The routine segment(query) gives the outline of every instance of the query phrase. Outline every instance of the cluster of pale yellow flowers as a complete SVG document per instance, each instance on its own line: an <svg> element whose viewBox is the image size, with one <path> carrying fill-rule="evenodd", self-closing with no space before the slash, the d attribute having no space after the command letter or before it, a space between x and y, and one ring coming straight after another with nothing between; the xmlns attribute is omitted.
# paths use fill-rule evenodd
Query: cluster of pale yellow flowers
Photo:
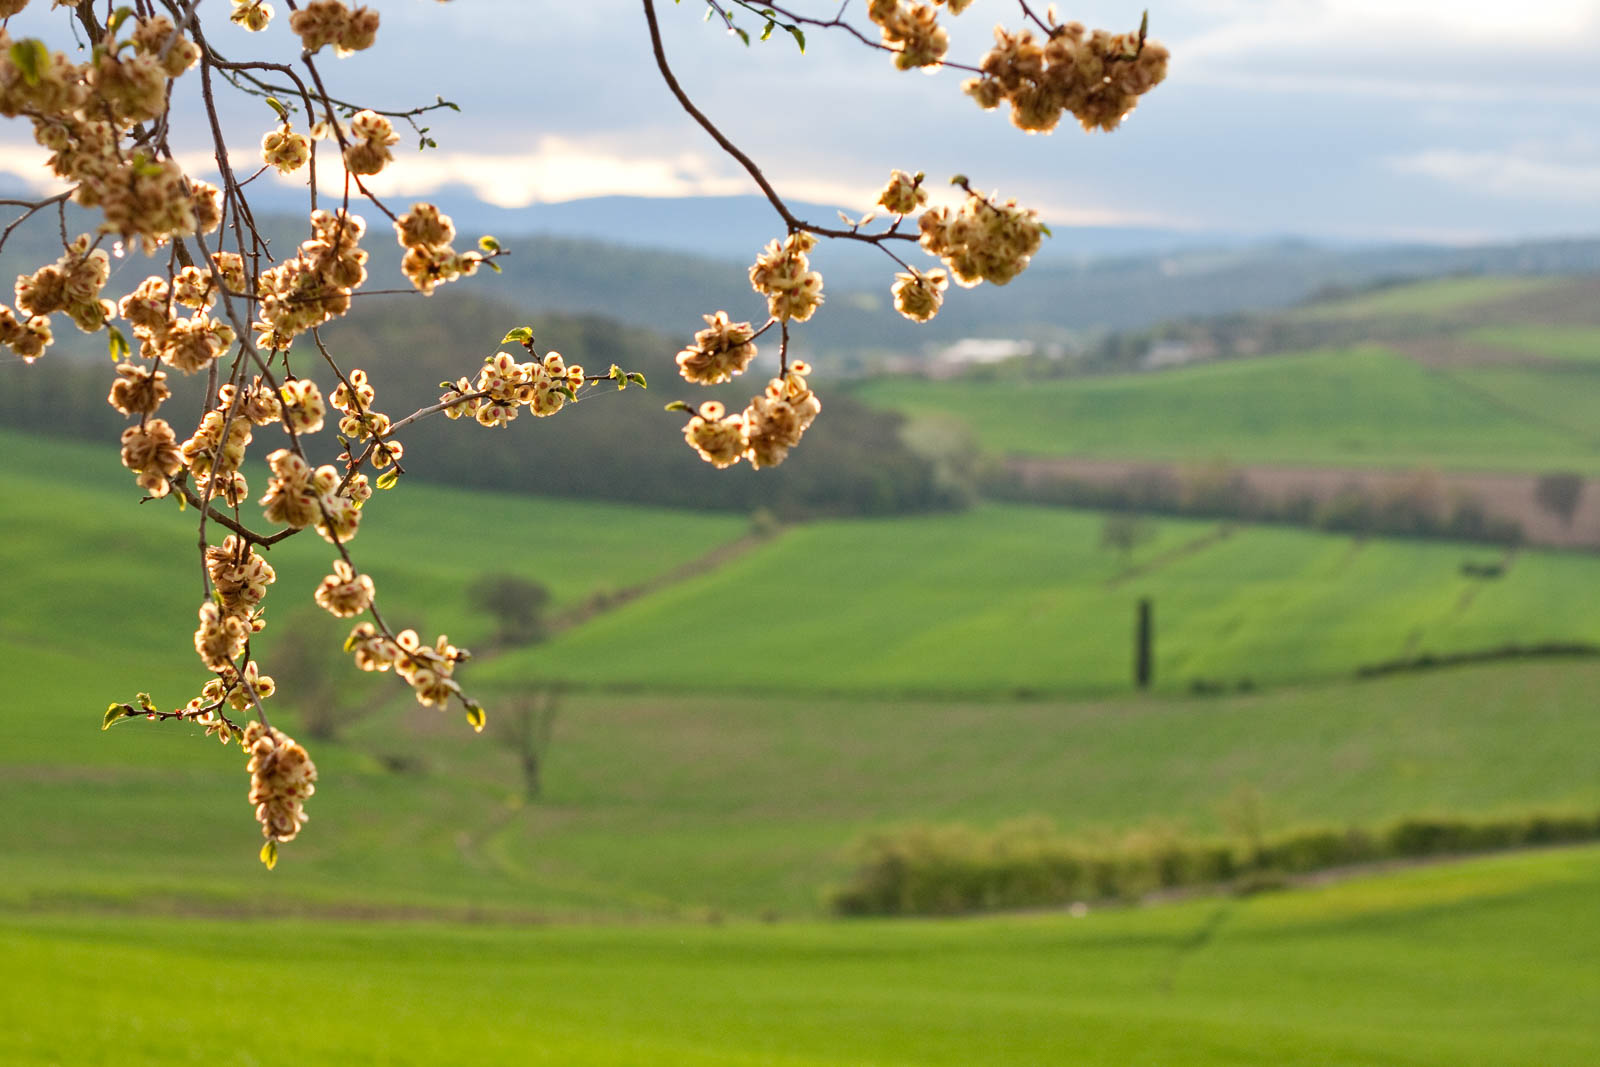
<svg viewBox="0 0 1600 1067"><path fill-rule="evenodd" d="M936 7L944 6L954 15L959 15L973 0L933 0L933 4L893 0L869 0L868 17L881 29L883 45L896 52L895 65L901 70L939 65L949 48L948 32L938 23Z"/></svg>
<svg viewBox="0 0 1600 1067"><path fill-rule="evenodd" d="M757 353L757 347L753 342L756 332L749 322L732 323L726 312L720 310L713 315L705 315L706 328L697 332L693 343L678 353L675 360L685 380L702 385L721 384L744 372Z"/></svg>
<svg viewBox="0 0 1600 1067"><path fill-rule="evenodd" d="M998 202L969 189L968 197L958 210L940 206L924 212L919 221L922 248L942 259L960 286L971 287L985 281L998 285L1005 285L1024 270L1041 243L1045 230L1033 210L1020 207L1013 198Z"/></svg>
<svg viewBox="0 0 1600 1067"><path fill-rule="evenodd" d="M1072 113L1086 130L1114 130L1136 105L1139 97L1165 79L1170 52L1166 47L1136 32L1115 34L1100 29L1090 32L1079 22L1054 27L1049 37L1041 42L1027 29L1011 32L997 26L995 33L996 44L980 63L982 75L964 82L962 89L986 110L1008 101L1013 123L1027 132L1051 131L1066 111Z"/></svg>
<svg viewBox="0 0 1600 1067"><path fill-rule="evenodd" d="M749 277L753 288L768 298L770 316L776 320L807 321L823 302L821 273L810 269L807 253L815 247L816 237L808 232L791 232L782 242L775 239L768 244L749 270Z"/></svg>
<svg viewBox="0 0 1600 1067"><path fill-rule="evenodd" d="M324 465L313 469L303 457L289 449L279 449L266 456L271 470L267 491L260 501L267 521L299 529L311 526L330 543L346 543L356 534L359 523L364 494L370 495L370 488L353 480L349 486L341 488L341 478L333 465Z"/></svg>
<svg viewBox="0 0 1600 1067"><path fill-rule="evenodd" d="M256 817L269 844L293 840L307 820L303 807L303 802L314 793L317 771L306 750L290 737L257 721L246 726L242 745L248 754L247 770L251 776L249 802L255 805ZM263 849L263 858L270 865L275 862L276 850Z"/></svg>
<svg viewBox="0 0 1600 1067"><path fill-rule="evenodd" d="M331 43L340 57L369 48L374 43L380 20L378 13L364 6L350 8L340 0L311 0L302 8L290 15L290 29L300 37L304 50L310 54Z"/></svg>
<svg viewBox="0 0 1600 1067"><path fill-rule="evenodd" d="M720 403L713 401L703 403L684 429L685 439L704 459L719 468L726 468L746 458L757 469L779 465L798 442L821 410L820 401L807 385L805 375L810 373L809 364L795 360L784 374L771 380L763 394L753 397L743 412L729 415Z"/></svg>
<svg viewBox="0 0 1600 1067"><path fill-rule="evenodd" d="M394 160L390 148L400 140L388 118L370 110L364 110L351 117L348 132L350 139L343 152L346 169L352 174L365 175L376 174Z"/></svg>
<svg viewBox="0 0 1600 1067"><path fill-rule="evenodd" d="M567 365L559 352L549 352L542 358L519 363L510 353L502 351L487 358L474 383L465 378L459 379L439 400L446 406L445 414L452 419L470 416L485 427L505 426L516 418L521 408L526 407L537 417L547 417L559 411L586 379L582 365Z"/></svg>
<svg viewBox="0 0 1600 1067"><path fill-rule="evenodd" d="M275 350L288 349L297 335L344 314L349 308L353 290L365 282L368 253L358 247L365 230L364 219L341 209L334 213L321 209L310 213L311 238L299 245L298 255L260 273L257 295L259 299L259 320L253 324L259 348Z"/></svg>
<svg viewBox="0 0 1600 1067"><path fill-rule="evenodd" d="M414 630L404 630L391 639L370 622L362 622L353 629L346 642L345 648L352 653L355 665L363 671L387 671L392 669L412 687L417 701L425 706L445 707L453 695L460 695L460 686L452 677L455 666L469 658L469 653L450 644L447 637L441 634L433 646L423 644Z"/></svg>
<svg viewBox="0 0 1600 1067"><path fill-rule="evenodd" d="M474 274L483 259L479 252L457 253L451 245L456 232L452 220L431 203L415 203L410 212L399 217L394 224L399 245L406 249L402 262L402 271L418 291L430 296L437 285ZM485 238L488 245L494 246L493 238Z"/></svg>

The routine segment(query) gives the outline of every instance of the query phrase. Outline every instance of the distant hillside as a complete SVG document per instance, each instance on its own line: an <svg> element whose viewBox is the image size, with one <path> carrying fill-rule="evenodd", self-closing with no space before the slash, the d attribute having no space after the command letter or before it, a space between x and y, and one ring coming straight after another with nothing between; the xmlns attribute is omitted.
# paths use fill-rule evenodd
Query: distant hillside
<svg viewBox="0 0 1600 1067"><path fill-rule="evenodd" d="M1166 238L1163 230L1094 235L1063 228L1029 271L1008 286L951 291L939 317L920 327L893 314L889 290L897 267L873 248L822 246L814 257L826 280L827 312L796 331L796 348L823 357L827 373L855 373L896 362L925 359L958 339L973 337L1017 339L1076 350L1108 331L1140 329L1179 319L1288 308L1320 293L1352 291L1383 283L1453 274L1549 275L1600 272L1600 240L1549 241L1462 248L1433 246L1325 247L1299 241L1201 248L1173 233L1174 249L1154 255L1148 249ZM598 314L686 339L701 323L700 315L724 308L737 317L759 319L765 308L747 284L747 266L774 227L738 221L753 210L748 198L733 198L734 219L724 228L710 224L718 205L703 201L649 208L665 227L689 219L711 237L687 251L634 246L666 235L643 226L617 225L608 240L548 233L520 235L504 226L480 227L461 222L465 246L483 229L492 229L510 251L501 276L485 273L468 284L476 294L537 312ZM55 222L35 219L15 234L0 257L0 274L24 271L59 254ZM398 274L399 249L368 208L374 288L403 284ZM300 239L303 225L286 214L266 223L283 255ZM59 332L63 351L101 355L98 340L84 345L69 328ZM606 218L607 204L561 205L568 219ZM144 267L136 257L120 262L116 283L135 284ZM91 225L75 211L68 222L74 232ZM1140 248L1137 254L1108 257L1107 248ZM645 212L638 202L628 201L626 212Z"/></svg>

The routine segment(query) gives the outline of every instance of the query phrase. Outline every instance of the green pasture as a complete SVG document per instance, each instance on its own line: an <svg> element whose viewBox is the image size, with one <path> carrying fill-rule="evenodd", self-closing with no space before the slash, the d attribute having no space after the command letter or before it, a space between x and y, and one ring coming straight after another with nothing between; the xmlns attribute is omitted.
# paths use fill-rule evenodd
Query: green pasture
<svg viewBox="0 0 1600 1067"><path fill-rule="evenodd" d="M1600 363L1600 328L1589 326L1518 325L1482 327L1469 332L1465 337L1481 344L1580 363Z"/></svg>
<svg viewBox="0 0 1600 1067"><path fill-rule="evenodd" d="M28 758L63 743L58 728L67 717L86 717L143 689L168 708L183 704L205 679L189 649L202 594L193 510L180 512L173 499L138 504L141 493L117 460L117 448L0 432L0 565L5 604L0 610L0 650L18 669L11 693L31 708L23 736L11 737L11 758ZM702 555L744 533L746 522L738 517L578 501L529 498L406 483L374 497L351 551L377 585L380 605L393 625L449 635L469 647L491 636L492 622L470 608L465 588L485 574L509 573L538 580L550 589L556 611L579 603L591 595L628 587ZM271 549L267 557L278 574L261 643L267 663L277 635L271 623L303 610L318 618L310 596L337 556L333 548L309 531ZM58 686L67 676L86 685L66 700ZM255 476L251 491L264 492L264 477Z"/></svg>
<svg viewBox="0 0 1600 1067"><path fill-rule="evenodd" d="M478 669L482 683L515 685L537 680L616 689L983 696L1110 693L1131 687L1132 632L1136 601L1149 596L1156 606L1156 686L1178 692L1200 682L1268 684L1348 676L1363 666L1411 656L1480 650L1510 643L1600 641L1600 605L1576 592L1600 580L1600 559L1574 554L1527 550L1516 555L1504 577L1490 582L1462 576L1462 563L1497 558L1494 551L1442 542L1361 539L1282 527L1234 527L1195 520L1159 521L1154 538L1127 558L1098 544L1103 520L1090 512L989 505L956 515L824 523L801 527L719 569L612 612L545 645L509 653Z"/></svg>
<svg viewBox="0 0 1600 1067"><path fill-rule="evenodd" d="M134 721L100 732L103 707L144 687L173 707L203 680L189 648L199 582L189 553L194 515L163 502L139 506L103 450L8 438L0 482L10 493L0 550L0 647L11 666L0 721L0 800L13 815L0 829L0 907L291 912L580 915L813 913L823 886L843 876L850 841L886 823L1047 816L1071 832L1118 834L1156 821L1207 834L1225 829L1218 808L1240 786L1259 793L1271 827L1374 822L1424 810L1491 812L1600 803L1600 721L1591 713L1600 664L1574 661L1485 667L1369 682L1270 687L1311 677L1342 678L1359 662L1523 641L1597 639L1589 557L1524 551L1497 582L1462 579L1459 563L1495 557L1481 549L1170 521L1128 558L1098 547L1099 518L1069 511L991 507L957 515L801 526L721 567L608 613L537 649L482 657L460 675L491 707L491 731L474 736L458 715L418 707L390 676L355 676L353 702L389 707L347 727L342 740L313 744L324 783L311 804L312 825L270 876L258 865L240 752L203 740L196 729ZM467 539L484 520L505 565L548 581L565 604L693 557L743 531L742 520L401 487L372 504L400 513L356 541L394 616L470 635L470 614L453 584L480 573ZM530 692L556 682L636 687L638 692L569 691L555 721L541 799L524 803L515 759L499 730ZM1156 598L1159 696L1128 695L1133 604L1141 594ZM306 597L327 565L326 546L306 538L273 550L281 585ZM1263 691L1195 701L1180 694L1196 678L1234 686L1247 677ZM303 737L292 693L274 699L280 720Z"/></svg>
<svg viewBox="0 0 1600 1067"><path fill-rule="evenodd" d="M1356 319L1438 315L1466 309L1485 303L1511 299L1554 287L1566 280L1553 278L1476 276L1435 279L1390 287L1343 299L1309 304L1287 313L1293 319Z"/></svg>
<svg viewBox="0 0 1600 1067"><path fill-rule="evenodd" d="M1535 371L1506 368L1503 378L1543 391L1524 409L1379 347L1354 349L1232 360L1153 373L1036 381L933 381L909 378L879 379L858 387L862 400L919 418L955 421L969 427L981 448L994 453L1156 460L1201 464L1216 460L1244 463L1503 470L1575 469L1600 472L1600 444L1592 430L1565 417L1549 418L1538 407L1554 391L1564 417L1581 406L1600 407L1600 380L1582 376L1554 380Z"/></svg>
<svg viewBox="0 0 1600 1067"><path fill-rule="evenodd" d="M958 921L535 927L272 921L240 912L245 922L179 918L9 917L0 927L0 1059L15 1065L334 1063L343 1064L777 1065L1161 1064L1588 1065L1600 1058L1594 1005L1600 998L1600 930L1592 907L1600 888L1600 848L1505 856L1426 867L1289 894L1209 899L1143 909Z"/></svg>
<svg viewBox="0 0 1600 1067"><path fill-rule="evenodd" d="M1241 791L1256 798L1265 831L1315 825L1372 827L1410 813L1487 814L1600 807L1600 719L1592 713L1600 662L1488 666L1207 699L1125 699L1090 702L918 703L790 698L569 695L556 718L539 800L524 802L517 765L495 729L515 711L517 693L486 691L492 728L475 736L458 717L420 708L399 692L396 708L357 724L338 742L312 742L322 781L307 808L313 820L269 875L258 863L241 753L203 740L197 730L135 721L103 734L56 720L62 751L19 760L11 741L28 710L11 704L0 721L0 801L13 816L0 826L0 910L198 911L202 913L523 915L539 917L815 914L824 888L850 871L849 844L874 829L915 821L986 826L1037 814L1089 842L1156 825L1202 836L1235 832L1229 815Z"/></svg>

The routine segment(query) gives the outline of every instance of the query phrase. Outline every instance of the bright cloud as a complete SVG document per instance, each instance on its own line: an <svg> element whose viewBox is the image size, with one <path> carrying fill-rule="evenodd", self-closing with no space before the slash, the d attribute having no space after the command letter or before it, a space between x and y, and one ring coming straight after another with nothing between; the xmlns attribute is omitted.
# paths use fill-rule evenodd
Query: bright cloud
<svg viewBox="0 0 1600 1067"><path fill-rule="evenodd" d="M1470 190L1511 198L1543 197L1577 203L1600 203L1600 162L1571 162L1539 158L1512 152L1444 150L1432 150L1389 159L1389 166L1398 173L1420 175Z"/></svg>

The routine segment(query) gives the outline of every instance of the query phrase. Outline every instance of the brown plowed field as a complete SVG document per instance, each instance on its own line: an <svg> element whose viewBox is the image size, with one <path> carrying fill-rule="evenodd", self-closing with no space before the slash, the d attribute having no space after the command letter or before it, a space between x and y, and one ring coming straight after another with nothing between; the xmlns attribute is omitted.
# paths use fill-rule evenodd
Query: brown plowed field
<svg viewBox="0 0 1600 1067"><path fill-rule="evenodd" d="M1489 515L1520 521L1527 543L1557 547L1600 549L1600 479L1587 479L1570 528L1539 506L1535 498L1536 474L1386 471L1360 468L1293 467L1266 465L1239 465L1228 468L1242 475L1257 494L1278 502L1307 494L1321 502L1350 487L1360 488L1375 498L1424 488L1429 495L1446 504L1462 493L1474 495ZM1010 457L1006 464L1025 484L1042 486L1060 478L1102 485L1120 484L1157 474L1182 480L1186 469L1180 464L1081 458Z"/></svg>

